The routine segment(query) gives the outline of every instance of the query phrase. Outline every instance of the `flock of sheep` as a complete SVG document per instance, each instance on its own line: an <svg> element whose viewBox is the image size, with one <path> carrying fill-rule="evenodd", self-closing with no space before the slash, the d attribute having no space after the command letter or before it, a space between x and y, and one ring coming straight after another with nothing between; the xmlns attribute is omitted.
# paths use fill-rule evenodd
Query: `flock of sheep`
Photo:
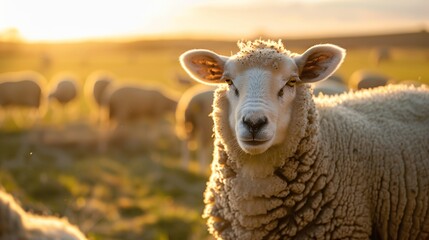
<svg viewBox="0 0 429 240"><path fill-rule="evenodd" d="M201 172L207 172L208 166L213 148L213 138L212 133L213 123L209 115L212 109L212 103L214 88L197 85L187 90L179 99L171 93L156 88L143 85L134 85L119 83L113 74L103 71L96 71L89 75L83 85L83 95L94 111L91 113L101 127L108 129L120 124L124 125L136 119L162 119L166 114L175 115L176 134L182 143L182 167L188 167L192 153L195 149ZM19 72L5 73L0 75L0 108L7 109L17 107L24 107L32 109L31 114L41 118L49 103L59 103L59 109L55 109L54 113L58 116L67 115L64 109L81 95L80 91L81 85L77 77L70 73L62 73L55 75L48 85L44 76L35 72ZM351 89L357 90L385 85L389 83L389 78L381 74L361 70L354 73L351 77L348 84L340 76L331 76L327 80L313 84L315 96L321 93L325 95L341 94ZM106 149L108 133L98 139L100 149Z"/></svg>
<svg viewBox="0 0 429 240"><path fill-rule="evenodd" d="M85 84L84 89L85 95L90 104L95 104L97 108L107 108L109 111L109 118L121 123L129 121L134 118L144 116L157 117L166 111L175 110L176 101L157 89L152 89L142 86L131 86L123 84L118 84L111 75L101 72L95 72L89 76ZM45 104L56 102L65 106L78 98L80 89L77 78L71 74L67 73L55 76L48 87L46 79L38 73L28 71L26 72L19 72L7 73L0 75L0 106L4 108L23 107L34 109L38 112ZM149 100L151 100L151 104L138 104Z"/></svg>
<svg viewBox="0 0 429 240"><path fill-rule="evenodd" d="M84 83L84 94L86 99L95 109L99 110L98 121L113 121L126 124L134 119L150 118L155 119L161 118L167 113L174 113L177 106L176 119L178 124L184 125L179 128L190 128L183 121L183 114L189 115L191 111L186 109L185 103L194 103L189 100L201 90L190 89L182 95L180 101L172 94L154 87L124 84L119 84L111 74L102 71L98 71L91 74ZM44 114L47 103L57 102L64 108L70 103L78 98L80 94L80 85L75 75L68 73L57 74L49 84L41 74L30 71L24 72L13 72L0 74L0 108L5 109L20 107L32 109L34 113ZM333 76L322 82L313 83L315 96L321 93L328 95L340 94L352 90L357 90L382 86L393 82L388 76L369 71L361 70L353 73L347 84L340 76ZM206 97L207 101L198 100L198 105L204 104L204 109L211 109L211 97ZM179 136L183 139L183 130L178 130ZM208 110L203 113L194 113L198 116L210 112ZM417 82L408 81L408 83L417 85ZM214 89L204 91L212 92ZM178 101L180 106L177 108Z"/></svg>
<svg viewBox="0 0 429 240"><path fill-rule="evenodd" d="M210 231L217 239L274 239L371 238L429 237L429 216L421 211L429 209L427 177L429 173L427 149L429 142L429 112L428 108L429 90L425 87L420 88L391 86L374 90L349 91L374 88L392 83L386 76L366 71L355 72L347 83L338 76L331 76L343 61L346 51L333 45L316 45L301 55L291 53L279 42L258 40L254 42L239 43L240 52L228 58L207 50L190 50L180 57L181 64L191 77L200 82L219 87L196 85L188 90L178 99L163 90L139 85L119 84L111 74L100 72L92 73L85 82L84 91L86 97L99 111L97 118L98 123L125 124L136 119L146 118L159 119L170 113L175 114L176 134L182 141L182 166L187 167L191 157L190 151L197 150L201 171L206 171L213 155L212 172L205 194L205 213ZM71 73L55 77L48 93L46 80L40 74L33 72L4 73L0 77L0 107L25 107L39 111L45 101L56 101L64 107L79 96L79 83ZM84 234L64 220L37 216L25 212L8 193L0 190L0 239L85 239ZM334 95L313 99L313 95ZM399 180L393 178L397 175L405 176ZM387 168L392 174L385 174ZM391 133L393 127L397 133Z"/></svg>
<svg viewBox="0 0 429 240"><path fill-rule="evenodd" d="M196 144L200 145L199 159L203 159L201 169L207 169L212 144L210 131L213 125L208 115L211 111L212 97L214 89L198 86L191 88L183 94L180 99L170 92L162 90L158 87L144 85L121 84L112 74L102 71L96 71L88 76L83 88L84 96L96 113L95 119L100 126L108 128L120 125L126 125L136 120L143 119L159 120L169 114L176 117L176 129L177 135L183 142L183 165L188 166L190 155L187 149L196 149ZM46 112L47 104L58 102L61 110L78 98L80 94L80 85L77 77L69 73L56 74L49 85L43 75L30 71L5 73L0 75L0 109L4 110L16 108L24 108L28 109L40 118ZM60 115L66 112L56 109L55 113Z"/></svg>

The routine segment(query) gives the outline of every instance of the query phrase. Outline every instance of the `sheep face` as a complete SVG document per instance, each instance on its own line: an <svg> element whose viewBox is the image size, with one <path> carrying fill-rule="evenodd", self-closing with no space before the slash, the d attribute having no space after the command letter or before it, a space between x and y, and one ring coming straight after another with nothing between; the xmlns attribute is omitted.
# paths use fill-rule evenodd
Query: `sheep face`
<svg viewBox="0 0 429 240"><path fill-rule="evenodd" d="M282 141L285 133L290 121L291 111L291 105L295 96L295 87L293 82L296 82L298 74L298 69L291 58L284 58L283 61L274 68L264 67L251 67L243 66L235 59L231 59L225 66L225 71L222 78L229 86L229 90L227 96L229 103L229 124L235 136L240 147L246 152L250 154L258 154L264 152L270 147Z"/></svg>
<svg viewBox="0 0 429 240"><path fill-rule="evenodd" d="M333 45L318 45L311 48L301 55L295 55L284 49L280 42L276 45L275 43L260 40L240 46L241 50L237 55L229 57L222 56L207 50L192 50L183 54L180 59L182 65L191 77L200 82L211 85L218 84L229 84L227 96L229 104L228 111L229 125L239 145L244 152L254 155L263 153L271 147L284 141L287 136L287 130L292 118L294 100L296 96L296 87L300 84L319 81L329 77L338 67L344 58L344 50Z"/></svg>

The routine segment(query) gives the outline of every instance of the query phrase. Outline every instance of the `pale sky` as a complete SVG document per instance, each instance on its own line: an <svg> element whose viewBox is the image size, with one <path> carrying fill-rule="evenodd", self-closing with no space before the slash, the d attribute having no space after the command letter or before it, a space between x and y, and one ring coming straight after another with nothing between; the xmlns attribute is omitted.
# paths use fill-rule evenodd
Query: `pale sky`
<svg viewBox="0 0 429 240"><path fill-rule="evenodd" d="M139 0L26 0L0 0L0 34L11 28L18 29L21 36L26 40L35 41L76 40L110 37L109 38L174 36L202 38L221 38L240 39L265 35L276 37L297 37L368 34L401 31L415 31L429 28L429 0L155 0L151 1Z"/></svg>

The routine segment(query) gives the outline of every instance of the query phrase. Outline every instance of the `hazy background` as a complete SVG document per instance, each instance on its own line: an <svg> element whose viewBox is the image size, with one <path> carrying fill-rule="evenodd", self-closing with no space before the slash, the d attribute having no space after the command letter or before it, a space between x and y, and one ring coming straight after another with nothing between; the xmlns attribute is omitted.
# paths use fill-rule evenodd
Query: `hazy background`
<svg viewBox="0 0 429 240"><path fill-rule="evenodd" d="M44 77L47 83L43 91L50 92L55 75L62 72L72 73L78 84L78 97L65 106L51 101L40 113L39 120L33 122L29 110L16 107L6 108L0 107L0 187L14 195L25 209L36 213L66 217L91 239L210 239L201 215L203 207L202 196L210 170L200 171L196 153L192 153L190 168L181 167L181 140L176 136L174 111L155 119L142 119L116 129L103 128L93 120L99 108L91 103L83 90L88 82L88 76L95 71L102 70L112 73L117 84L156 85L178 99L193 85L179 65L178 58L184 51L195 48L207 48L225 55L236 53L236 40L261 38L282 39L288 49L301 53L314 44L335 43L347 49L346 60L336 74L347 84L353 73L362 69L382 75L393 84L408 80L429 84L429 0L362 1L304 0L300 1L204 0L110 1L92 0L56 1L0 0L0 74L26 70L36 71ZM110 130L106 149L100 149L98 139ZM388 57L379 60L379 52L388 51Z"/></svg>
<svg viewBox="0 0 429 240"><path fill-rule="evenodd" d="M155 38L160 37L183 37L225 39L238 39L255 37L260 35L286 38L291 37L302 37L390 33L401 31L415 31L427 28L429 23L429 17L427 13L429 2L424 0L381 0L377 1L367 0L271 0L264 1L250 0L238 0L234 1L224 0L185 0L181 1L169 0L148 1L128 0L118 1L86 0L66 1L44 0L37 1L17 0L0 0L0 31L8 31L8 29L17 29L24 40L33 41L80 40L85 39L104 38L119 39L143 37Z"/></svg>

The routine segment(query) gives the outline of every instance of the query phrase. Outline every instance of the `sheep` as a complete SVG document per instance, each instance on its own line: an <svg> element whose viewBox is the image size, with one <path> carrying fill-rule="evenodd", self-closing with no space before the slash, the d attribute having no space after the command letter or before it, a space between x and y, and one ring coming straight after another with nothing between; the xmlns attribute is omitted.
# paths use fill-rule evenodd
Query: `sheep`
<svg viewBox="0 0 429 240"><path fill-rule="evenodd" d="M212 111L213 95L214 91L214 87L209 87L199 84L187 90L178 101L176 112L176 134L182 141L182 165L187 168L189 164L190 153L189 151L191 148L198 149L198 158L200 161L200 172L207 172L207 167L208 159L213 149L213 144L212 131L210 131L213 127L213 122L209 115Z"/></svg>
<svg viewBox="0 0 429 240"><path fill-rule="evenodd" d="M74 118L78 115L77 112L78 110L76 104L74 104L78 98L79 94L79 87L77 79L75 75L71 73L64 72L55 75L51 82L50 92L48 95L48 99L51 106L51 110L55 113L53 119L63 124L65 120L69 120L73 117ZM55 105L59 103L59 107L60 113L55 109Z"/></svg>
<svg viewBox="0 0 429 240"><path fill-rule="evenodd" d="M11 240L15 239L30 240L37 240L41 239L46 240L85 240L86 238L83 233L80 232L79 229L72 225L65 219L60 219L55 217L39 216L25 212L17 203L11 195L0 189L0 240Z"/></svg>
<svg viewBox="0 0 429 240"><path fill-rule="evenodd" d="M111 73L104 71L95 71L89 75L85 83L85 94L88 99L99 106L102 106L103 102L102 103L103 95L108 87L109 86L114 82L115 77Z"/></svg>
<svg viewBox="0 0 429 240"><path fill-rule="evenodd" d="M174 113L177 105L177 100L171 94L156 88L139 85L120 85L116 86L111 86L104 95L104 103L108 108L110 120L114 120L119 124L124 124L129 123L135 120L144 119L158 119L167 113Z"/></svg>
<svg viewBox="0 0 429 240"><path fill-rule="evenodd" d="M31 115L35 122L42 114L44 103L43 99L46 80L41 74L33 71L23 71L19 72L11 72L0 74L0 106L7 110L13 108L25 108L31 111ZM28 124L28 116L26 116L26 120L21 120L15 119L18 125L23 125Z"/></svg>
<svg viewBox="0 0 429 240"><path fill-rule="evenodd" d="M211 167L212 173L206 187L204 199L205 207L204 214L211 234L220 239L370 239L429 239L429 103L429 89L425 87L418 88L394 85L337 95L314 98L308 83L320 81L328 77L340 66L345 56L345 50L332 44L315 45L301 54L292 53L284 48L281 42L257 40L253 42L238 42L240 51L231 57L223 56L208 50L189 50L180 56L181 65L195 81L218 86L214 96L213 111L215 142L214 158Z"/></svg>
<svg viewBox="0 0 429 240"><path fill-rule="evenodd" d="M91 117L97 124L101 124L104 120L105 123L107 117L106 108L103 101L103 97L106 91L114 82L115 76L111 73L104 71L98 70L90 74L85 82L84 91L85 96L89 103L91 107L95 109L95 117L93 114Z"/></svg>
<svg viewBox="0 0 429 240"><path fill-rule="evenodd" d="M36 109L40 107L42 103L43 92L42 90L45 80L43 76L35 72L29 71L24 71L22 72L15 72L5 73L0 75L0 104L2 107L15 106L34 108Z"/></svg>
<svg viewBox="0 0 429 240"><path fill-rule="evenodd" d="M327 79L323 81L316 82L312 84L313 88L313 93L316 97L317 96L321 93L325 95L334 95L343 93L348 91L348 88L344 81L343 81L341 77L337 76L332 76Z"/></svg>
<svg viewBox="0 0 429 240"><path fill-rule="evenodd" d="M386 85L390 82L389 77L379 73L373 72L366 70L359 70L354 72L353 72L349 80L349 88L352 89L357 90L373 88Z"/></svg>
<svg viewBox="0 0 429 240"><path fill-rule="evenodd" d="M378 66L379 66L381 62L385 62L390 60L391 59L391 55L390 50L388 47L378 47L380 48L376 48L373 52L375 65Z"/></svg>
<svg viewBox="0 0 429 240"><path fill-rule="evenodd" d="M98 151L102 152L106 151L109 143L113 144L118 143L125 146L131 146L136 144L135 135L136 131L130 127L138 123L144 123L158 121L168 114L174 114L177 103L176 97L172 93L162 90L158 87L154 87L137 84L111 84L105 91L103 95L102 105L106 107L108 116L102 120L97 142L98 142ZM150 132L146 132L145 138L150 138ZM156 134L162 133L159 130Z"/></svg>
<svg viewBox="0 0 429 240"><path fill-rule="evenodd" d="M62 76L58 76L53 80L54 84L53 88L47 97L51 100L55 99L59 103L63 105L65 105L77 98L78 92L78 86L75 78L71 76L67 76L63 75Z"/></svg>

